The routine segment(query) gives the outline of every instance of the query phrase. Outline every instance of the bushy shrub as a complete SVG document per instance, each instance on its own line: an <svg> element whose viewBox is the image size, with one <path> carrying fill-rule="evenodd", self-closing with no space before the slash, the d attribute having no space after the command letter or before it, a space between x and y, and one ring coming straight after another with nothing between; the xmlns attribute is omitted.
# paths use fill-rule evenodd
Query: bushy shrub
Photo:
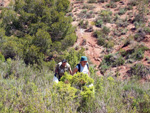
<svg viewBox="0 0 150 113"><path fill-rule="evenodd" d="M5 57L3 56L1 52L0 53L0 59L3 63L5 61Z"/></svg>
<svg viewBox="0 0 150 113"><path fill-rule="evenodd" d="M118 14L121 15L125 14L126 13L126 9L124 8L120 8Z"/></svg>
<svg viewBox="0 0 150 113"><path fill-rule="evenodd" d="M100 18L104 21L102 22L109 23L110 23L112 19L112 12L109 10L101 10L99 14L99 18Z"/></svg>
<svg viewBox="0 0 150 113"><path fill-rule="evenodd" d="M125 52L121 53L123 57L124 55L125 59L129 59L140 60L144 58L144 53L146 50L150 50L148 48L142 45L136 45L134 48L130 49Z"/></svg>
<svg viewBox="0 0 150 113"><path fill-rule="evenodd" d="M128 26L129 24L127 20L128 19L121 19L117 18L116 23L118 27L123 27L124 28Z"/></svg>
<svg viewBox="0 0 150 113"><path fill-rule="evenodd" d="M104 26L102 29L102 32L106 35L110 33L110 29L108 27Z"/></svg>
<svg viewBox="0 0 150 113"><path fill-rule="evenodd" d="M48 48L49 50L52 44L51 38L48 32L45 31L41 29L38 29L37 33L36 34L36 35L33 40L33 44L37 46L38 47L40 47L40 51L44 53L46 53L46 51Z"/></svg>
<svg viewBox="0 0 150 113"><path fill-rule="evenodd" d="M100 67L100 71L103 73L105 73L105 71L111 67L114 67L123 65L125 62L124 58L118 54L108 54L110 55L105 55L104 58L101 63L99 67Z"/></svg>
<svg viewBox="0 0 150 113"><path fill-rule="evenodd" d="M93 10L95 7L96 6L85 4L84 4L82 8L83 9Z"/></svg>
<svg viewBox="0 0 150 113"><path fill-rule="evenodd" d="M14 2L11 2L12 9L6 9L2 10L1 17L1 34L0 34L2 39L0 43L0 47L3 55L4 55L6 59L9 58L14 58L18 57L24 59L24 61L28 64L32 64L36 63L41 64L41 61L51 52L57 51L57 48L59 52L61 47L63 49L60 51L63 51L70 46L74 44L76 40L75 29L72 27L71 22L71 17L67 17L65 13L68 13L69 5L70 4L69 0L57 0L54 2L53 0L49 1L45 0L34 0L30 1L24 0L18 1L18 0ZM60 42L58 47L56 48L55 48L58 41Z"/></svg>
<svg viewBox="0 0 150 113"><path fill-rule="evenodd" d="M136 63L138 64L133 65L129 71L130 75L133 76L137 76L139 78L146 78L146 76L150 74L150 67L144 65L140 63Z"/></svg>
<svg viewBox="0 0 150 113"><path fill-rule="evenodd" d="M114 42L109 38L107 38L109 34L110 31L109 28L108 29L105 25L102 29L103 30L96 30L93 34L94 37L98 38L97 44L98 42L98 44L107 48L112 48L114 46Z"/></svg>
<svg viewBox="0 0 150 113"><path fill-rule="evenodd" d="M130 35L125 41L124 39L124 43L122 47L122 48L127 46L131 44L131 43L134 39L134 37Z"/></svg>
<svg viewBox="0 0 150 113"><path fill-rule="evenodd" d="M89 21L85 21L81 20L78 25L82 28L87 29L89 23L87 22Z"/></svg>
<svg viewBox="0 0 150 113"><path fill-rule="evenodd" d="M134 6L138 5L138 1L136 0L129 0L129 1L128 5L133 7Z"/></svg>
<svg viewBox="0 0 150 113"><path fill-rule="evenodd" d="M95 3L97 1L95 0L88 0L88 3Z"/></svg>
<svg viewBox="0 0 150 113"><path fill-rule="evenodd" d="M148 5L147 6L148 2L147 0L142 0L144 1L140 1L136 2L139 4L137 5L138 11L135 16L134 21L141 23L143 23L147 21L147 17Z"/></svg>
<svg viewBox="0 0 150 113"><path fill-rule="evenodd" d="M107 5L106 3L106 7L111 8L116 8L117 7L117 3L116 5L115 2L110 1Z"/></svg>
<svg viewBox="0 0 150 113"><path fill-rule="evenodd" d="M79 49L81 50L76 51L75 49L71 49L66 56L66 58L71 66L72 68L73 69L79 62L82 55L83 57L84 53L84 48Z"/></svg>
<svg viewBox="0 0 150 113"><path fill-rule="evenodd" d="M18 38L13 36L11 37L6 37L6 36L2 38L3 42L2 40L1 47L1 51L3 55L4 55L6 59L9 58L16 58L14 57L18 56L22 57L23 55L23 46L20 40L20 43Z"/></svg>
<svg viewBox="0 0 150 113"><path fill-rule="evenodd" d="M102 27L103 23L103 20L99 19L96 19L95 24L97 27Z"/></svg>
<svg viewBox="0 0 150 113"><path fill-rule="evenodd" d="M148 27L144 27L144 29L145 33L149 35L150 33L150 28Z"/></svg>
<svg viewBox="0 0 150 113"><path fill-rule="evenodd" d="M15 61L10 59L5 62L0 61L0 75L1 73L0 80L0 111L3 112L55 112L59 113L60 112L65 113L88 112L100 112L98 113L107 112L116 112L114 111L123 112L121 111L128 112L142 112L146 111L149 112L150 94L149 90L150 86L149 82L141 84L135 80L129 81L128 80L120 81L110 76L98 76L95 74L93 75L93 79L89 78L86 74L78 73L73 76L67 74L62 77L62 81L57 84L52 82L53 74L46 67L40 70L35 67L31 66L27 66L24 62L19 60ZM89 88L85 85L90 83L94 84L94 95L93 92L93 87ZM8 74L8 78L4 78L6 74ZM94 78L94 83L93 82Z"/></svg>

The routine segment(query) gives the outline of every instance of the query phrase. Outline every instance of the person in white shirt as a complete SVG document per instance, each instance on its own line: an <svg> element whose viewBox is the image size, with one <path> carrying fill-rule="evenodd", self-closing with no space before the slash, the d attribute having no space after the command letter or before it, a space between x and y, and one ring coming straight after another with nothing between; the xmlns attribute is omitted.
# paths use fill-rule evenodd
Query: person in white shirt
<svg viewBox="0 0 150 113"><path fill-rule="evenodd" d="M77 65L74 69L72 73L73 76L76 72L81 72L85 74L88 74L90 77L89 66L87 62L87 57L86 56L82 56L79 64L77 64Z"/></svg>

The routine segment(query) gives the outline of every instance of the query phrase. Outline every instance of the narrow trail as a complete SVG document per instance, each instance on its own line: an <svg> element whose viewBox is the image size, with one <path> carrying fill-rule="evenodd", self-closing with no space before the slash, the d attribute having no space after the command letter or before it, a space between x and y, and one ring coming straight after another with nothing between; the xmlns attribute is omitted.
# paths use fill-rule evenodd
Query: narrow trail
<svg viewBox="0 0 150 113"><path fill-rule="evenodd" d="M85 52L91 62L98 67L101 61L100 57L100 53L102 50L102 48L101 47L97 45L97 41L96 38L93 37L91 33L86 32L85 33L83 29L78 28L76 32L77 37L78 37L77 41L75 45L76 46L84 47L85 48ZM82 43L86 42L85 43L85 44Z"/></svg>
<svg viewBox="0 0 150 113"><path fill-rule="evenodd" d="M77 41L74 45L74 47L78 47L81 48L81 47L85 48L85 53L88 58L89 58L89 62L90 62L97 67L95 68L98 69L98 65L99 67L100 63L102 60L100 57L100 53L103 51L103 47L102 47L97 44L97 40L96 38L92 36L92 32L85 32L86 29L83 29L79 27L77 27L76 32L76 34L78 38L77 37ZM75 3L75 1L74 0L70 0L70 2L71 2L74 9L73 8L72 13L75 17L76 13L75 15L74 11L76 7L78 10L77 12L79 12L82 10L78 8L81 6L79 4L81 3ZM78 26L78 21L73 21L72 24L74 26ZM91 20L89 19L88 21L89 23L94 20ZM99 75L100 75L100 72L96 73ZM94 30L96 29L94 28L93 28Z"/></svg>
<svg viewBox="0 0 150 113"><path fill-rule="evenodd" d="M76 32L77 37L78 37L77 41L74 46L74 47L78 46L80 47L84 47L85 49L85 53L87 57L88 57L90 62L94 65L95 65L98 70L98 67L101 61L100 54L100 53L103 49L99 46L98 47L96 38L93 37L91 33L86 32L85 33L83 29L78 28ZM98 75L100 75L100 72L97 72Z"/></svg>

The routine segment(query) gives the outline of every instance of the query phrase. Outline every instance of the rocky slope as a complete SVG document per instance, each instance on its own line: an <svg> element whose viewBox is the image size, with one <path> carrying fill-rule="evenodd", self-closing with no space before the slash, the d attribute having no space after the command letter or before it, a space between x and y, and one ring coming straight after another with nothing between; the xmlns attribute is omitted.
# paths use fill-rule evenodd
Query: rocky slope
<svg viewBox="0 0 150 113"><path fill-rule="evenodd" d="M133 50L137 47L142 45L143 46L148 48L143 52L143 57L137 60L136 58L128 58L124 57L125 61L124 65L113 66L105 71L105 73L102 73L100 67L99 69L101 73L97 74L104 75L109 75L120 76L120 78L126 78L129 76L128 72L130 71L132 66L137 63L141 63L145 66L150 66L150 35L149 31L150 25L150 12L149 7L150 9L149 3L146 5L144 4L145 7L142 6L142 1L139 5L136 0L121 0L118 2L111 2L111 0L100 0L93 3L88 2L93 0L70 0L71 4L71 11L68 15L72 16L73 20L72 24L77 27L76 28L76 33L78 38L77 43L73 46L76 48L84 47L86 51L85 50L86 54L91 62L96 65L97 69L101 63L105 55L112 54L116 54L121 52L122 51L126 52L127 55L128 51ZM107 47L103 45L98 44L100 39L97 37L93 36L93 35L96 30L104 32L108 31L107 30L108 28L109 32L104 36L107 43L108 42L112 42L113 43L111 47ZM146 79L150 79L149 78L150 73L147 73ZM101 26L99 21L97 20L99 20L103 20ZM140 15L140 11L142 10L143 11L141 15L141 17ZM101 30L105 27L107 29L103 29L106 31ZM129 57L133 55L129 53ZM144 23L140 24L141 20ZM143 16L144 20L142 20L142 16ZM140 54L136 53L134 54L138 55ZM105 2L100 2L100 1L104 1ZM141 50L136 50L139 51Z"/></svg>

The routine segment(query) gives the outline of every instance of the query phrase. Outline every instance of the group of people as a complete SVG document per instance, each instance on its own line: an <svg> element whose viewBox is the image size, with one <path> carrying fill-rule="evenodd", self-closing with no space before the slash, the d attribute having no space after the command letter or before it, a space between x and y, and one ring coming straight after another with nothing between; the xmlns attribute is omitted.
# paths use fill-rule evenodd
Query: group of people
<svg viewBox="0 0 150 113"><path fill-rule="evenodd" d="M64 59L60 62L58 63L55 69L55 79L57 77L58 80L60 80L62 76L63 76L65 72L69 72L72 76L73 75L78 72L83 72L81 73L88 74L90 77L89 66L87 61L87 57L86 56L82 56L79 64L77 64L75 68L74 67L73 72L70 65L67 61L68 60Z"/></svg>

